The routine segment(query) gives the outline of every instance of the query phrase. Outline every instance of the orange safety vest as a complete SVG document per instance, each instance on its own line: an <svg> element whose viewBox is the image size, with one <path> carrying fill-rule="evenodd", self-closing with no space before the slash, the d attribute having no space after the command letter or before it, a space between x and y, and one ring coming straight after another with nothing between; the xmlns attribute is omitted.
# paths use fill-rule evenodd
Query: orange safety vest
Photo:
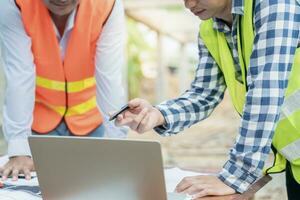
<svg viewBox="0 0 300 200"><path fill-rule="evenodd" d="M41 0L15 0L20 10L24 27L32 42L32 50L36 67L36 95L32 129L41 134L46 134L56 128L60 123L64 119L70 131L74 134L80 136L86 135L102 124L103 120L102 116L97 106L96 99L95 62L96 44L105 22L110 14L114 4L114 0L84 0L80 2L77 13L73 30L70 36L64 60L61 59L59 43L56 36L51 17L47 8Z"/></svg>

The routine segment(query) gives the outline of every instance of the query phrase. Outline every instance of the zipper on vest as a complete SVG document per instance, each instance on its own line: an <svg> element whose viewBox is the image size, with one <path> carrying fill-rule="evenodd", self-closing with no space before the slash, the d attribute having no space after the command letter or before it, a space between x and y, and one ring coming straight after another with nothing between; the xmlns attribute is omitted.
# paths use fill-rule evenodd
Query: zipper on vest
<svg viewBox="0 0 300 200"><path fill-rule="evenodd" d="M65 72L65 70L64 70L64 74L65 84L65 98L66 96L65 101L65 112L63 116L63 118L64 118L68 110L68 85L66 84L68 84ZM64 69L64 62L64 60L62 64L63 68Z"/></svg>
<svg viewBox="0 0 300 200"><path fill-rule="evenodd" d="M67 80L65 77L65 92L66 90L65 94L65 98L66 96L65 101L66 101L65 104L65 109L66 107L65 111L64 116L66 115L68 108L68 94L67 87L68 89L67 84Z"/></svg>

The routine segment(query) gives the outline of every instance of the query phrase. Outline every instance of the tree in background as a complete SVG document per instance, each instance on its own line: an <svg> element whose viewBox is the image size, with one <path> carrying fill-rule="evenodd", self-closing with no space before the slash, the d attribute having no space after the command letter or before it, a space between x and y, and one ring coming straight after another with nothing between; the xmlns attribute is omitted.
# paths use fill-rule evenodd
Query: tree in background
<svg viewBox="0 0 300 200"><path fill-rule="evenodd" d="M141 82L143 78L142 68L141 70L142 63L141 52L150 51L151 51L151 48L144 39L143 33L139 30L138 23L131 19L127 19L128 38L127 45L127 59L128 81L128 95L129 99L137 98L140 94L141 88Z"/></svg>

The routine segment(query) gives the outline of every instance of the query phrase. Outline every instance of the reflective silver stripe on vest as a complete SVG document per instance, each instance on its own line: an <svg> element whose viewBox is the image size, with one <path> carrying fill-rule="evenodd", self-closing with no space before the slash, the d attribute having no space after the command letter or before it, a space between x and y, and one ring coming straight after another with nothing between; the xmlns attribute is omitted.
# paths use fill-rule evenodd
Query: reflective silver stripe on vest
<svg viewBox="0 0 300 200"><path fill-rule="evenodd" d="M300 139L299 139L294 142L290 144L283 148L284 149L279 150L280 154L284 156L287 160L291 162L296 160L299 159L300 159Z"/></svg>
<svg viewBox="0 0 300 200"><path fill-rule="evenodd" d="M281 108L280 116L280 120L282 120L293 114L295 112L300 109L300 90L298 90L295 92L290 96L286 98Z"/></svg>

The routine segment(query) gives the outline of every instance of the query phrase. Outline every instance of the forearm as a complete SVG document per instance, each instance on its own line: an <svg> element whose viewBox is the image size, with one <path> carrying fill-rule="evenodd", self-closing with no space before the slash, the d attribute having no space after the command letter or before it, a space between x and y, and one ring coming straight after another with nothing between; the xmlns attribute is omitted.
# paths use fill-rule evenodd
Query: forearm
<svg viewBox="0 0 300 200"><path fill-rule="evenodd" d="M156 106L160 111L165 119L165 124L155 129L158 133L167 135L171 134L175 134L208 117L214 109L220 102L223 98L226 87L223 75L221 71L206 47L200 37L198 43L199 53L199 64L195 74L195 78L192 84L190 89L178 98L165 102Z"/></svg>
<svg viewBox="0 0 300 200"><path fill-rule="evenodd" d="M5 138L8 144L8 154L10 157L15 156L19 156L24 155L31 156L30 151L27 139L30 134L31 136L31 129L33 117L34 97L35 90L34 83L34 79L31 74L26 81L26 84L18 81L8 74L6 80L7 80L5 94L5 103L3 109L3 130ZM22 80L21 78L17 80Z"/></svg>
<svg viewBox="0 0 300 200"><path fill-rule="evenodd" d="M192 89L187 92L178 98L173 100L167 101L163 103L156 106L156 108L163 114L165 124L155 129L158 133L167 135L171 134L175 134L185 129L190 127L196 123L208 117L223 98L225 87L221 87L219 90L215 89L211 90L205 89L204 88Z"/></svg>
<svg viewBox="0 0 300 200"><path fill-rule="evenodd" d="M27 79L27 83L25 84L21 82L20 83L8 75L6 81L7 79L5 94L5 103L3 109L3 130L5 138L8 144L8 154L10 157L15 156L26 155L30 155L30 151L27 139L30 134L31 136L31 129L33 117L34 97L35 90L34 83L34 78L30 77L32 78Z"/></svg>
<svg viewBox="0 0 300 200"><path fill-rule="evenodd" d="M251 105L247 104L245 106L244 113L239 131L239 133L234 146L230 151L229 155L229 159L225 164L219 176L220 179L237 191L242 193L255 181L262 175L262 171L269 154L273 136L279 117L279 112L281 103L283 100L283 89L278 88L277 91L278 97L265 96L255 97L254 93L262 95L258 93L258 89L249 91L246 101L251 102ZM270 94L270 91L275 92L274 88L271 90L265 88L263 94ZM266 102L267 105L262 106L260 102ZM265 98L270 99L271 103L267 103Z"/></svg>

